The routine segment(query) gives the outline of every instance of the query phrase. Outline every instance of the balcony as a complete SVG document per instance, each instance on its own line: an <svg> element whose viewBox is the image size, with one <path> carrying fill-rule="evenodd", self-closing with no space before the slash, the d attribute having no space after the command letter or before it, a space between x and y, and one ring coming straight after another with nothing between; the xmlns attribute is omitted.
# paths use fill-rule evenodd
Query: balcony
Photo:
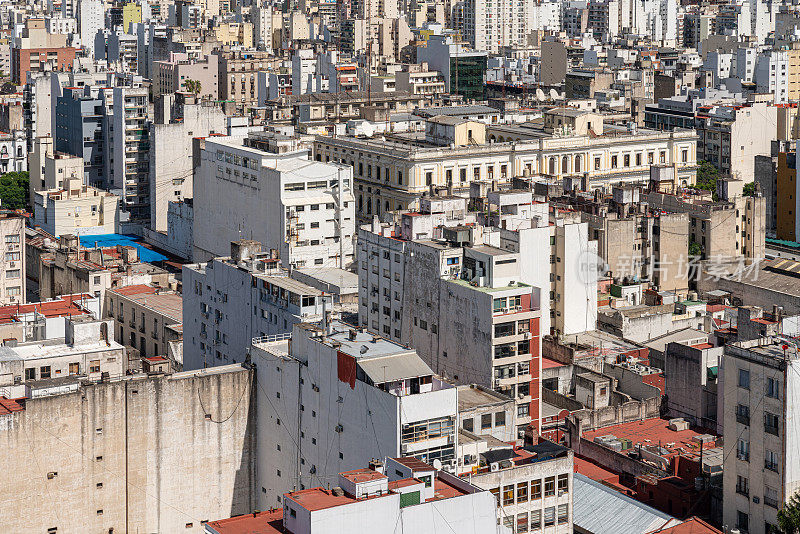
<svg viewBox="0 0 800 534"><path fill-rule="evenodd" d="M763 500L765 505L773 508L778 509L779 507L779 503L777 499L770 497L764 496Z"/></svg>

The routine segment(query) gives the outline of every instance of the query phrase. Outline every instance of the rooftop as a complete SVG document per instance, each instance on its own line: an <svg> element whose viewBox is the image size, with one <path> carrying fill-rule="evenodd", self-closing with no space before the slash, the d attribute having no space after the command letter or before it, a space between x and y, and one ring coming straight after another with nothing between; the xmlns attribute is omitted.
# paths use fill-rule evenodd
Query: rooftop
<svg viewBox="0 0 800 534"><path fill-rule="evenodd" d="M96 247L102 248L113 247L119 245L135 247L137 249L139 261L147 263L166 261L168 257L154 250L147 245L143 244L138 236L123 234L102 234L100 235L88 235L80 236L80 242L81 246L89 248Z"/></svg>
<svg viewBox="0 0 800 534"><path fill-rule="evenodd" d="M573 517L574 525L584 531L600 534L640 534L679 524L677 519L627 496L599 482L593 480L577 472L574 476L573 509Z"/></svg>
<svg viewBox="0 0 800 534"><path fill-rule="evenodd" d="M509 402L513 402L511 398L496 392L474 384L458 386L458 410L463 411L473 409L478 407L502 404Z"/></svg>
<svg viewBox="0 0 800 534"><path fill-rule="evenodd" d="M159 293L157 288L145 285L133 285L111 290L111 292L119 294L140 305L162 315L169 317L177 323L182 323L182 312L183 300L181 295L170 292Z"/></svg>
<svg viewBox="0 0 800 534"><path fill-rule="evenodd" d="M206 524L206 527L212 529L217 534L279 534L288 532L283 527L283 508L279 509L238 516L216 521L211 521Z"/></svg>
<svg viewBox="0 0 800 534"><path fill-rule="evenodd" d="M9 305L0 307L0 324L9 324L21 321L23 315L31 313L36 313L44 316L48 318L77 316L84 315L88 313L84 307L86 302L95 298L88 294L77 294L73 295L64 295L56 299L42 302L18 305Z"/></svg>
<svg viewBox="0 0 800 534"><path fill-rule="evenodd" d="M625 439L630 440L633 449L640 445L644 447L660 447L659 455L665 457L680 455L699 458L702 441L711 439L702 445L705 452L716 447L716 438L707 434L691 429L676 431L670 429L668 419L652 418L639 421L633 421L617 425L609 426L583 433L583 438L592 441L597 437L602 437L612 435L621 440Z"/></svg>

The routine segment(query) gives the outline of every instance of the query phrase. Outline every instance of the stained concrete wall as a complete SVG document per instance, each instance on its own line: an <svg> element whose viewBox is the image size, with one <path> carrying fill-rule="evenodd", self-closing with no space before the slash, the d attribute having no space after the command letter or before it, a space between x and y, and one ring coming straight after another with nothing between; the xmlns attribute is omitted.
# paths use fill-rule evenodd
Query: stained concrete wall
<svg viewBox="0 0 800 534"><path fill-rule="evenodd" d="M241 366L233 365L210 370L180 373L169 376L137 377L118 381L83 385L77 392L28 400L24 410L0 418L0 532L45 532L56 526L59 532L110 532L120 533L171 532L202 532L201 521L253 511L254 464L254 412L251 408L252 373Z"/></svg>

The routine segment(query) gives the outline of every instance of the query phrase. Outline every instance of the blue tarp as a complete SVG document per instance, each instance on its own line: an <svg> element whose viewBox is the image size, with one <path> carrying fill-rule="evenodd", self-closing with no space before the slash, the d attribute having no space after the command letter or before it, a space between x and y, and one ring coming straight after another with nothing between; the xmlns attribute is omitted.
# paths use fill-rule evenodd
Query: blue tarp
<svg viewBox="0 0 800 534"><path fill-rule="evenodd" d="M99 235L90 235L80 236L80 245L87 248L101 247L105 248L119 245L136 247L138 251L139 260L148 263L163 261L168 259L166 256L143 246L138 242L141 238L135 235L119 234L103 234Z"/></svg>

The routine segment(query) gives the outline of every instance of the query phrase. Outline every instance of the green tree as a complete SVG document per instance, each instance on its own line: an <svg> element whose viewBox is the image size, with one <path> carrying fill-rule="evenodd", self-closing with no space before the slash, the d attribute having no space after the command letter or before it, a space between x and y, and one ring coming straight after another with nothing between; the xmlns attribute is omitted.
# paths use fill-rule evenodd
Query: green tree
<svg viewBox="0 0 800 534"><path fill-rule="evenodd" d="M696 182L696 188L714 192L716 191L716 183L719 176L719 171L712 163L702 160L698 160L698 166Z"/></svg>
<svg viewBox="0 0 800 534"><path fill-rule="evenodd" d="M745 184L743 190L743 195L745 196L754 197L756 191L755 182L752 182Z"/></svg>
<svg viewBox="0 0 800 534"><path fill-rule="evenodd" d="M703 252L702 246L694 240L690 240L688 247L688 252L689 256L701 256Z"/></svg>
<svg viewBox="0 0 800 534"><path fill-rule="evenodd" d="M0 203L2 208L11 209L27 209L29 197L29 172L9 172L0 177Z"/></svg>
<svg viewBox="0 0 800 534"><path fill-rule="evenodd" d="M800 493L795 493L790 497L788 501L778 513L778 527L783 534L796 534L800 533Z"/></svg>
<svg viewBox="0 0 800 534"><path fill-rule="evenodd" d="M200 93L202 89L202 83L198 80L187 79L184 83L186 90L196 96Z"/></svg>

